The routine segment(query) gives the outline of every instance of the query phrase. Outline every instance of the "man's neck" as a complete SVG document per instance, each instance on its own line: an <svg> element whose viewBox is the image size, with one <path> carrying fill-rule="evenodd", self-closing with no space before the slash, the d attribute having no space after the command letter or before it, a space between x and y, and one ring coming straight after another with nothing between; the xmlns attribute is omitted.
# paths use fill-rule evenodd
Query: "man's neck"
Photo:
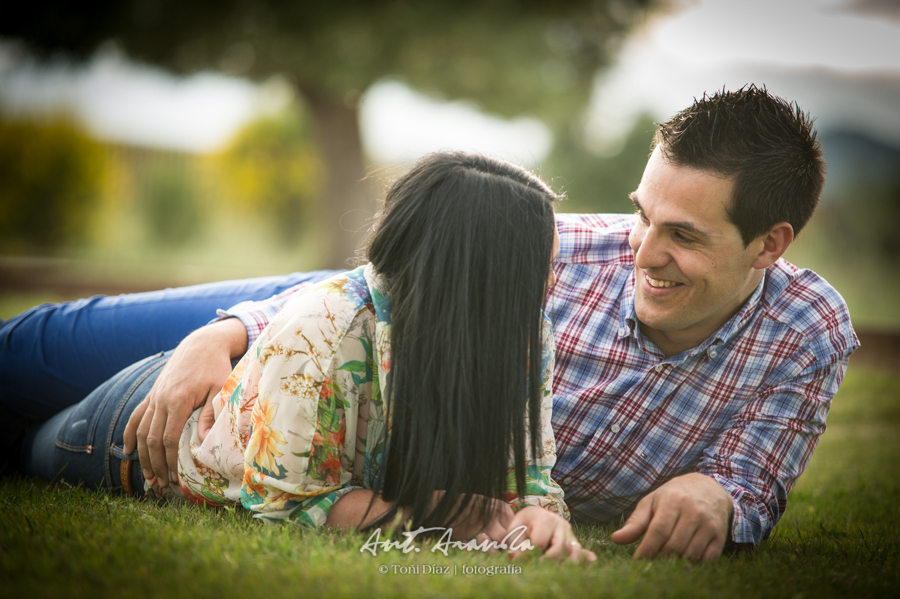
<svg viewBox="0 0 900 599"><path fill-rule="evenodd" d="M641 330L646 338L653 342L666 358L698 346L709 337L708 336L697 341L695 336L685 336L679 335L679 331L672 332L662 331L642 325Z"/></svg>

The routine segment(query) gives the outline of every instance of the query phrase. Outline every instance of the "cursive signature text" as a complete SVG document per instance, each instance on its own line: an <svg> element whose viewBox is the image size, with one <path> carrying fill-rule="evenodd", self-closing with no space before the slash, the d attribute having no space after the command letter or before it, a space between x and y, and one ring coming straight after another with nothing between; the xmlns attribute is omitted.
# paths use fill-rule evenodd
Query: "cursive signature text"
<svg viewBox="0 0 900 599"><path fill-rule="evenodd" d="M479 543L474 538L466 542L452 540L453 528L433 527L429 528L421 527L415 530L402 532L403 540L394 540L390 538L382 539L380 527L374 530L361 548L359 552L368 552L375 556L379 550L386 552L399 549L404 555L414 551L420 553L421 547L415 546L414 542L417 536L426 533L444 531L431 549L432 553L438 552L447 556L450 549L487 552L494 550L514 551L531 551L534 547L526 535L527 526L522 525L510 530L499 542L488 538Z"/></svg>

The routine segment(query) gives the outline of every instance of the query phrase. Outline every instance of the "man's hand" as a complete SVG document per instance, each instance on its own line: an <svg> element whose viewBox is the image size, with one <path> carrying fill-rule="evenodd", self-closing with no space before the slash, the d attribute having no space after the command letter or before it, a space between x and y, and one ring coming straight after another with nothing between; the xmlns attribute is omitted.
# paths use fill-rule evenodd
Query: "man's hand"
<svg viewBox="0 0 900 599"><path fill-rule="evenodd" d="M177 473L177 448L185 423L195 409L205 403L209 405L226 381L232 369L230 360L240 356L247 350L247 332L241 321L235 318L229 318L201 328L193 332L180 343L161 372L148 395L132 414L124 432L124 451L129 454L137 447L145 479L150 480L155 476L160 487L169 486L169 472ZM200 437L205 437L212 423L211 410L201 422Z"/></svg>
<svg viewBox="0 0 900 599"><path fill-rule="evenodd" d="M577 564L581 561L594 562L597 558L593 552L582 547L572 531L571 526L568 522L558 515L538 506L527 506L518 511L508 526L510 532L520 526L526 526L526 535L534 546L545 549L543 558L562 560L570 559ZM513 556L522 552L514 552Z"/></svg>
<svg viewBox="0 0 900 599"><path fill-rule="evenodd" d="M643 534L644 538L634 554L634 558L675 555L685 557L695 561L713 561L721 555L729 533L728 527L733 510L732 498L715 479L700 473L692 473L672 479L642 499L623 527L612 534L611 540L618 544L628 544L634 542Z"/></svg>

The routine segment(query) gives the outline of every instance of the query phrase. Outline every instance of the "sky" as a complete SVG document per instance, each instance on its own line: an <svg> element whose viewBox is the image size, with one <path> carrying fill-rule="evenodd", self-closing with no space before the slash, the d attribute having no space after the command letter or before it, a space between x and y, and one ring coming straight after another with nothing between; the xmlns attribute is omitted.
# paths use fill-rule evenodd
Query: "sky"
<svg viewBox="0 0 900 599"><path fill-rule="evenodd" d="M586 120L590 145L599 152L615 153L622 136L628 132L641 111L664 120L691 103L694 97L722 89L736 89L747 83L765 84L771 92L793 101L816 117L819 129L853 128L900 147L900 1L884 0L879 4L894 6L882 12L853 10L853 0L756 0L747 3L734 0L683 0L670 12L653 16L628 39L612 68L597 78L593 102Z"/></svg>
<svg viewBox="0 0 900 599"><path fill-rule="evenodd" d="M900 40L900 8L880 12L851 10L852 2L898 6L894 0L675 0L673 8L648 18L626 42L613 66L598 76L593 101L584 118L587 142L598 153L614 153L642 111L657 119L665 119L703 93L737 88L746 83L765 84L772 92L795 101L818 118L819 129L853 128L900 147ZM112 141L198 152L216 150L253 116L278 108L291 97L284 83L276 79L260 85L210 72L179 79L155 68L133 64L113 48L103 48L85 69L58 64L40 68L18 59L14 45L0 43L0 100L8 110L32 113L62 108L78 115L97 136ZM467 102L441 102L418 93L395 80L385 80L368 89L360 101L363 145L374 163L408 162L429 151L452 148L482 151L528 165L539 163L552 147L552 135L542 123L525 115L514 120L486 115Z"/></svg>

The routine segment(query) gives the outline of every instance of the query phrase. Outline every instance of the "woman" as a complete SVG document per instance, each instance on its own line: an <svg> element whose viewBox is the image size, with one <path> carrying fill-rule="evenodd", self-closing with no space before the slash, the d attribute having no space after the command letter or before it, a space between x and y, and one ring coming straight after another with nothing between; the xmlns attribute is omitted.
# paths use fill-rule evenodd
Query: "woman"
<svg viewBox="0 0 900 599"><path fill-rule="evenodd" d="M392 186L367 249L369 264L330 279L289 301L240 361L219 395L192 416L181 435L178 478L165 490L211 506L238 502L265 519L294 519L317 527L372 528L409 520L411 527L452 527L454 539L498 540L522 524L532 542L554 557L595 558L572 537L561 489L549 478L556 454L549 417L553 350L549 323L541 312L559 243L552 212L553 192L536 177L508 163L472 154L444 153L426 157ZM112 378L79 404L55 416L26 436L21 467L29 474L51 479L63 468L63 477L95 486L163 492L155 480L146 481L121 448L124 423L152 385L167 356L163 354L139 363Z"/></svg>

